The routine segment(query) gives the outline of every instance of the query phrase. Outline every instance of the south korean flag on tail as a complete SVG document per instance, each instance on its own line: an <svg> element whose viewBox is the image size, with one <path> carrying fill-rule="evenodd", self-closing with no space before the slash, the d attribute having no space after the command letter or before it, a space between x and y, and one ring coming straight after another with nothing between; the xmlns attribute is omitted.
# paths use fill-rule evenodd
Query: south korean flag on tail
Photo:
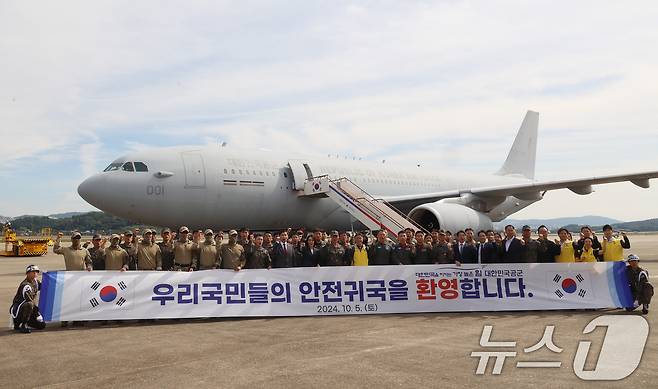
<svg viewBox="0 0 658 389"><path fill-rule="evenodd" d="M122 309L123 310L131 309L133 292L131 285L130 280L117 278L112 280L92 279L88 282L83 283L83 289L81 295L81 309L88 311L101 311Z"/></svg>
<svg viewBox="0 0 658 389"><path fill-rule="evenodd" d="M593 292L591 286L591 282L586 272L556 272L547 274L547 287L550 292L550 295L557 300L570 301L585 301L593 299Z"/></svg>

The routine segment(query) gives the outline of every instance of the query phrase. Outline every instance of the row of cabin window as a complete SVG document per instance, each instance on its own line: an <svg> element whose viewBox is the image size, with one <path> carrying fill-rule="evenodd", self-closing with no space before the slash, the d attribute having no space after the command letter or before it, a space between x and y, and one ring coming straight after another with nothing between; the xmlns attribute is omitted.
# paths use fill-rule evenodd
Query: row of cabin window
<svg viewBox="0 0 658 389"><path fill-rule="evenodd" d="M258 175L263 176L263 171L259 171L251 170L253 171L238 169L237 174L243 175L241 174L251 175L249 174L256 176ZM265 171L265 176L270 176L275 177L277 173L273 172ZM231 174L236 174L236 170L235 169L231 169ZM229 174L228 169L224 169L224 174ZM284 171L283 176L287 178L289 176Z"/></svg>

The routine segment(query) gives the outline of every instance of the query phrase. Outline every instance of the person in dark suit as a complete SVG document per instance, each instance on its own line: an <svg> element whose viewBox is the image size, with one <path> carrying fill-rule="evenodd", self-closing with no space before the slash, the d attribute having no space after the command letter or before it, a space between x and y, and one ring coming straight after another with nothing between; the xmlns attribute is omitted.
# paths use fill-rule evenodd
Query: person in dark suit
<svg viewBox="0 0 658 389"><path fill-rule="evenodd" d="M280 237L279 241L275 243L272 252L273 252L272 261L272 268L286 268L295 267L297 264L297 259L298 259L296 255L297 251L293 245L288 242L288 234L286 230L285 230L280 233Z"/></svg>
<svg viewBox="0 0 658 389"><path fill-rule="evenodd" d="M457 240L453 246L453 256L455 261L459 263L477 263L477 250L475 244L470 243L466 242L466 233L461 230L457 232Z"/></svg>
<svg viewBox="0 0 658 389"><path fill-rule="evenodd" d="M306 243L303 247L301 251L302 254L301 259L301 267L315 267L319 265L319 252L321 248L315 248L315 241L313 235L309 234L306 240Z"/></svg>
<svg viewBox="0 0 658 389"><path fill-rule="evenodd" d="M478 232L478 239L479 241L476 247L477 249L477 253L478 263L498 263L498 248L494 240L494 233L492 230L486 231L483 230Z"/></svg>
<svg viewBox="0 0 658 389"><path fill-rule="evenodd" d="M499 255L502 263L517 263L521 262L521 257L523 252L525 251L526 247L523 241L517 238L517 234L514 226L508 224L505 228L505 238L499 248Z"/></svg>

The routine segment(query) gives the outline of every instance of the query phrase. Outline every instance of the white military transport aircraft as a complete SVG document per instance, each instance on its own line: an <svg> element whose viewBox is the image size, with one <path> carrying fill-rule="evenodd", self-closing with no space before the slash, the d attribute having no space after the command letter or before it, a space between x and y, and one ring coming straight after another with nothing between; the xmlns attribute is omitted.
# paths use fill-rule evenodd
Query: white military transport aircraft
<svg viewBox="0 0 658 389"><path fill-rule="evenodd" d="M407 227L424 229L439 228L454 231L468 227L478 230L491 228L492 224L542 199L546 191L565 188L582 195L592 193L592 185L628 181L642 188L649 188L649 179L658 177L658 171L551 181L534 181L537 140L538 112L528 111L505 162L497 172L489 175L455 174L454 169L408 168L390 164L329 158L307 157L290 153L235 149L231 147L182 147L155 149L128 154L115 160L102 172L86 179L79 185L78 192L90 204L113 215L150 225L224 229L247 226L254 230L275 230L287 227L349 229L363 225L371 229L384 228L394 234Z"/></svg>

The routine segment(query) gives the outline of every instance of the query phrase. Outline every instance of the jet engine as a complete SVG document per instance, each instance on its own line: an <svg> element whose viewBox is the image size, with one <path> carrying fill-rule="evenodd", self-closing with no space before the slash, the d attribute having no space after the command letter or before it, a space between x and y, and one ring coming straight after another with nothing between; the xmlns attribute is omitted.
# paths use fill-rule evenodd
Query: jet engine
<svg viewBox="0 0 658 389"><path fill-rule="evenodd" d="M492 221L487 215L460 204L450 203L440 202L423 204L411 210L409 217L417 223L428 230L435 228L453 232L454 233L469 227L477 231L482 230L493 229Z"/></svg>

